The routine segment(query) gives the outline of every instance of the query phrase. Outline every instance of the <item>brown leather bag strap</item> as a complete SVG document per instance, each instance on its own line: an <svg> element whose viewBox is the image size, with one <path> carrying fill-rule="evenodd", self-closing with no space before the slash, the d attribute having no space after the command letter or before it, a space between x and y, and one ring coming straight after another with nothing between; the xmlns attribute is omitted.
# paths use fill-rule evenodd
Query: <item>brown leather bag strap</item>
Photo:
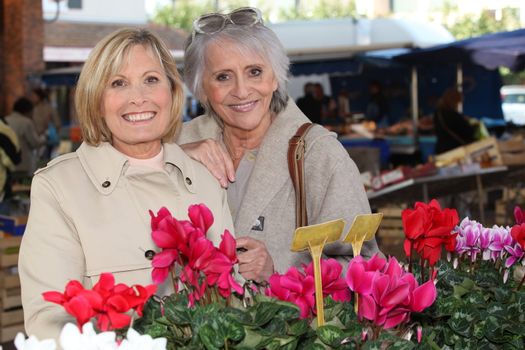
<svg viewBox="0 0 525 350"><path fill-rule="evenodd" d="M296 204L296 227L308 226L308 222L306 206L306 197L304 180L305 176L304 171L304 157L306 149L305 136L309 129L314 125L311 123L305 123L299 127L295 135L289 140L288 157L288 166L295 192Z"/></svg>

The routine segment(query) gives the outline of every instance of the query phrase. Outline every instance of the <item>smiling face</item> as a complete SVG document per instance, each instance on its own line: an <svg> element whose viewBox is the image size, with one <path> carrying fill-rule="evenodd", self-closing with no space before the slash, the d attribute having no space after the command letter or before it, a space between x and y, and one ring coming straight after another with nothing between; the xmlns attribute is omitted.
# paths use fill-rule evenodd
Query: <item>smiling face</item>
<svg viewBox="0 0 525 350"><path fill-rule="evenodd" d="M169 81L159 61L150 48L138 44L130 48L122 63L122 67L115 75L111 76L103 93L102 104L103 117L112 134L112 143L115 148L126 155L137 158L151 158L160 152L162 138L166 132L171 117L172 95Z"/></svg>
<svg viewBox="0 0 525 350"><path fill-rule="evenodd" d="M202 87L205 96L204 100L209 103L225 124L225 128L230 128L251 133L265 133L271 121L270 103L274 92L277 88L277 80L268 62L258 55L252 52L240 50L233 42L225 41L218 43L210 43L206 51L206 65L203 75Z"/></svg>

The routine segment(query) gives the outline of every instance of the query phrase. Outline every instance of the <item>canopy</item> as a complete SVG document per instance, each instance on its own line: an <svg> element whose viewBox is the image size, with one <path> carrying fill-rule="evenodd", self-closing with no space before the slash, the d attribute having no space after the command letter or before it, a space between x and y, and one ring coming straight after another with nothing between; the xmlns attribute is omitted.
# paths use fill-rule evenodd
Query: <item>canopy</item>
<svg viewBox="0 0 525 350"><path fill-rule="evenodd" d="M76 85L82 66L72 66L70 67L66 67L51 69L47 70L43 72L41 78L44 83L48 86L59 86L61 85L72 86Z"/></svg>
<svg viewBox="0 0 525 350"><path fill-rule="evenodd" d="M390 18L366 19L344 18L340 19L308 20L298 20L267 24L274 31L282 43L293 63L308 61L319 61L343 59L348 59L358 53L375 50L398 48L428 47L453 41L453 36L441 25L421 21Z"/></svg>
<svg viewBox="0 0 525 350"><path fill-rule="evenodd" d="M396 56L393 58L399 61L414 64L441 63L471 63L483 66L488 69L494 69L498 67L506 67L514 71L519 71L525 69L525 29L520 29L513 31L495 33L435 46Z"/></svg>

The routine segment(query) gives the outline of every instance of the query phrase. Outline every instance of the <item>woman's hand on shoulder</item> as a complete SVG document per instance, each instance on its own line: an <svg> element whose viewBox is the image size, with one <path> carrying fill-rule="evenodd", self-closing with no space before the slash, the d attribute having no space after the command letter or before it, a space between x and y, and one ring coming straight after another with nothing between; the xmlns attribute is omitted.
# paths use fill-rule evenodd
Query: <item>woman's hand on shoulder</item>
<svg viewBox="0 0 525 350"><path fill-rule="evenodd" d="M238 253L239 265L239 272L246 280L253 280L257 282L267 281L274 272L274 266L272 258L263 242L249 237L240 237L236 239L237 249L243 252Z"/></svg>
<svg viewBox="0 0 525 350"><path fill-rule="evenodd" d="M203 140L185 144L181 144L180 146L187 155L203 164L219 182L223 188L227 188L228 184L228 181L233 182L235 181L235 172L233 162L228 153L220 143L212 139Z"/></svg>

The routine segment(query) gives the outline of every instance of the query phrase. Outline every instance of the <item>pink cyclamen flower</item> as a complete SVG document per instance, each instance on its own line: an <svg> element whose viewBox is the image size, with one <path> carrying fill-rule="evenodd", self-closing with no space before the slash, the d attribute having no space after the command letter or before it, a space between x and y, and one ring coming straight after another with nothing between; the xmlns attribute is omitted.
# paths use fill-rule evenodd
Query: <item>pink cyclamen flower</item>
<svg viewBox="0 0 525 350"><path fill-rule="evenodd" d="M491 259L492 252L490 249L490 244L492 243L493 235L494 230L484 227L483 227L480 234L479 241L480 249L482 253L482 260L486 261Z"/></svg>
<svg viewBox="0 0 525 350"><path fill-rule="evenodd" d="M505 268L509 268L517 262L521 261L525 254L525 253L522 248L521 245L515 242L513 245L505 246L505 250L508 254L509 255L507 259L505 261Z"/></svg>
<svg viewBox="0 0 525 350"><path fill-rule="evenodd" d="M188 247L191 243L190 241L194 240L199 237L204 235L202 231L196 230L194 226L188 221L180 221L173 217L169 211L169 210L163 207L158 212L156 217L150 209L152 232L152 239L159 248L166 249L175 249L183 255L188 255Z"/></svg>
<svg viewBox="0 0 525 350"><path fill-rule="evenodd" d="M291 302L297 305L300 310L300 318L307 318L313 316L315 305L315 284L313 276L303 274L295 267L291 267L284 275L274 274L269 278L269 287L266 291L266 295L274 297L280 300Z"/></svg>
<svg viewBox="0 0 525 350"><path fill-rule="evenodd" d="M166 280L178 257L177 251L173 249L167 249L157 254L153 257L152 264L153 268L152 273L152 279L153 283L157 284L161 284Z"/></svg>
<svg viewBox="0 0 525 350"><path fill-rule="evenodd" d="M382 266L381 264L376 265L372 264L368 264L366 260L361 256L357 256L352 259L349 264L346 277L346 282L349 288L353 291L360 294L369 294L372 289L372 280L374 276L375 271L382 269L386 263L384 259L378 258L383 262ZM371 259L377 260L377 254Z"/></svg>
<svg viewBox="0 0 525 350"><path fill-rule="evenodd" d="M470 257L471 261L475 261L479 252L481 251L480 246L480 238L483 227L482 225L475 221L465 218L461 223L457 229L458 234L456 238L456 242L455 251L460 255L466 255Z"/></svg>
<svg viewBox="0 0 525 350"><path fill-rule="evenodd" d="M152 263L153 268L152 275L153 281L158 284L164 282L176 265L181 265L180 274L178 278L184 284L185 290L188 294L190 306L202 297L208 287L217 287L220 294L224 297L229 296L233 290L243 295L244 290L233 277L234 265L238 263L235 240L228 230L224 231L219 248L215 247L213 243L205 236L213 224L214 220L212 213L204 204L192 205L188 209L188 216L190 220L178 220L172 216L168 209L162 207L155 216L150 210L152 233L152 239L162 251L154 256ZM179 287L176 282L175 288Z"/></svg>
<svg viewBox="0 0 525 350"><path fill-rule="evenodd" d="M351 295L347 285L341 275L343 268L341 264L336 259L321 259L321 270L323 294L325 297L329 295L336 301L351 301ZM305 268L306 275L314 276L314 272L313 261L307 266Z"/></svg>
<svg viewBox="0 0 525 350"><path fill-rule="evenodd" d="M515 206L514 211L514 215L516 223L516 224L520 225L519 224L525 223L525 210L522 210L519 206Z"/></svg>
<svg viewBox="0 0 525 350"><path fill-rule="evenodd" d="M362 258L354 258L349 265L346 280L350 289L359 294L359 301L358 316L369 320L385 329L389 329L409 320L411 312L420 312L430 305L435 301L437 294L435 284L430 280L419 286L413 275L405 271L393 256L384 264L382 269L366 272ZM375 256L376 260L381 258Z"/></svg>
<svg viewBox="0 0 525 350"><path fill-rule="evenodd" d="M219 246L219 250L226 256L227 256L232 263L236 263L238 262L238 258L236 252L236 241L228 230L225 230L222 236L220 237L222 238L221 242Z"/></svg>
<svg viewBox="0 0 525 350"><path fill-rule="evenodd" d="M492 261L495 261L501 257L505 252L505 247L511 245L513 240L510 232L510 228L507 228L499 226L494 226L492 229L492 239L489 245L489 249L491 252L491 257Z"/></svg>
<svg viewBox="0 0 525 350"><path fill-rule="evenodd" d="M213 225L214 220L213 215L208 207L203 204L199 204L195 205L191 205L188 210L188 215L194 227L199 228L203 232L207 232L209 228Z"/></svg>

